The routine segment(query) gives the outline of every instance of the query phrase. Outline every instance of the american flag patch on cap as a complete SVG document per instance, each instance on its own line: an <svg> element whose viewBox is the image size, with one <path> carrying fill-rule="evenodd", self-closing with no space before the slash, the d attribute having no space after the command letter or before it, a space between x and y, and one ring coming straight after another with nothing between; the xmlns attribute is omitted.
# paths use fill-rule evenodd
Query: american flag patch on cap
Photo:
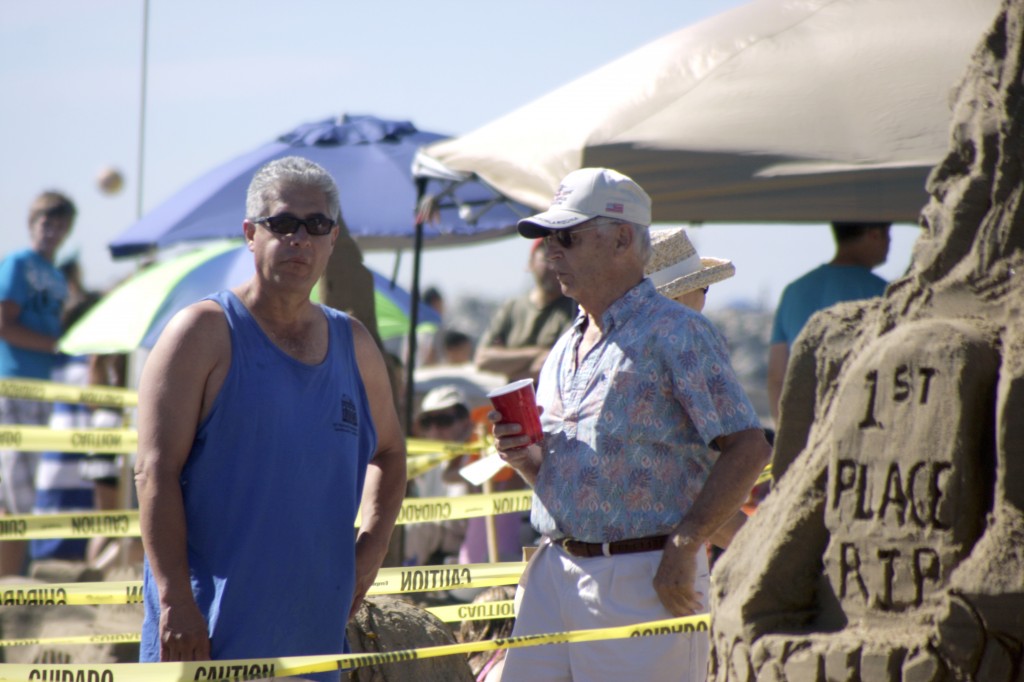
<svg viewBox="0 0 1024 682"><path fill-rule="evenodd" d="M622 203L607 203L605 209L606 211L614 213L623 213L624 209Z"/></svg>

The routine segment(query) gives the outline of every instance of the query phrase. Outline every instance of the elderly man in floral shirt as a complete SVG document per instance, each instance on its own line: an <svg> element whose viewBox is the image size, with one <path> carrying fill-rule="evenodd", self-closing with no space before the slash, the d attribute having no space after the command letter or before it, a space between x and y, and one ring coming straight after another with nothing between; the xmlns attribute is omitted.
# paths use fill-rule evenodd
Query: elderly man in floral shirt
<svg viewBox="0 0 1024 682"><path fill-rule="evenodd" d="M541 371L538 394L545 440L531 445L518 423L500 423L500 414L491 413L498 451L535 489L532 523L544 537L523 576L514 636L626 625L707 611L710 578L705 543L740 507L771 454L755 412L733 372L724 339L702 315L659 295L643 270L650 253L651 202L646 193L628 177L609 169L587 168L572 172L563 181L548 211L519 222L521 236L544 239L564 294L578 301L581 311L573 327L555 345ZM704 680L709 647L706 632L510 649L504 675L508 680Z"/></svg>

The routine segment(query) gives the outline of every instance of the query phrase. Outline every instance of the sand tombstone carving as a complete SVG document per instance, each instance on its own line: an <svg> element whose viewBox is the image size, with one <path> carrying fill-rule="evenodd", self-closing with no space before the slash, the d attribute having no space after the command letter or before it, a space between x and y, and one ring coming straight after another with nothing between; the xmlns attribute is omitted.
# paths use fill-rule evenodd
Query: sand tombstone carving
<svg viewBox="0 0 1024 682"><path fill-rule="evenodd" d="M891 285L883 299L838 306L814 317L793 348L774 456L776 488L716 567L713 593L711 680L726 681L982 680L986 682L1024 680L1024 206L1024 0L1009 0L978 47L956 96L950 152L929 178L930 202L921 213L923 229L909 274Z"/></svg>

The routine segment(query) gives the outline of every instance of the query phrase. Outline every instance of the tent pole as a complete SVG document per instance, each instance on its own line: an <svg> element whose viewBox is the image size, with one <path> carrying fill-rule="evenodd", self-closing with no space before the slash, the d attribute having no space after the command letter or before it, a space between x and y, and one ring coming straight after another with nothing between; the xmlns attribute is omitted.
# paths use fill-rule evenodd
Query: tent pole
<svg viewBox="0 0 1024 682"><path fill-rule="evenodd" d="M414 373L417 355L417 333L420 297L420 265L423 240L423 223L427 217L418 208L425 193L427 181L425 178L416 178L417 196L417 210L415 222L415 231L413 255L413 267L411 291L410 329L408 335L407 376L405 404L405 423L407 435L412 435L415 389Z"/></svg>

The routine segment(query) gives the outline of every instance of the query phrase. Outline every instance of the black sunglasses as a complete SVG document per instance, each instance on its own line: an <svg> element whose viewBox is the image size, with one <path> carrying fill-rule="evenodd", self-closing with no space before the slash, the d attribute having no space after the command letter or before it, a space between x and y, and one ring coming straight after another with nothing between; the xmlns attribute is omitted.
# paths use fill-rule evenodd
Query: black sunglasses
<svg viewBox="0 0 1024 682"><path fill-rule="evenodd" d="M281 235L292 235L301 227L305 227L307 233L311 236L323 236L329 234L335 225L333 220L321 214L315 214L304 219L287 214L272 216L253 219L252 223L263 224L272 232Z"/></svg>
<svg viewBox="0 0 1024 682"><path fill-rule="evenodd" d="M552 230L547 230L543 237L546 246L552 245L552 239L558 243L562 248L568 250L577 242L575 235L602 226L603 222L578 229Z"/></svg>
<svg viewBox="0 0 1024 682"><path fill-rule="evenodd" d="M443 413L439 414L431 414L423 415L419 420L420 427L425 429L431 427L446 428L450 427L458 421L458 417L451 413Z"/></svg>

